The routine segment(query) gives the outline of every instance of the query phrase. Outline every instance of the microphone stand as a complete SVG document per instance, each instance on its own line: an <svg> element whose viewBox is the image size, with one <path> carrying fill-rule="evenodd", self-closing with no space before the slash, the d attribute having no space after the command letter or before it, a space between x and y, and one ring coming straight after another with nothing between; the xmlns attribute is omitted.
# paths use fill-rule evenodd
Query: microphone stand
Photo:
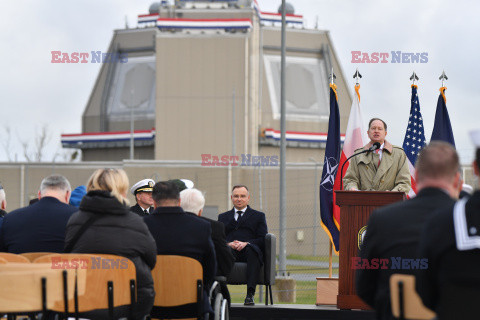
<svg viewBox="0 0 480 320"><path fill-rule="evenodd" d="M362 151L358 153L354 154L348 158L347 159L343 164L341 168L341 186L340 190L343 190L343 170L346 163L352 158L361 154L371 152L369 151L374 151L380 148L380 146L378 142L376 142L371 148ZM375 147L375 148L372 149L372 147ZM378 143L378 147L377 145Z"/></svg>

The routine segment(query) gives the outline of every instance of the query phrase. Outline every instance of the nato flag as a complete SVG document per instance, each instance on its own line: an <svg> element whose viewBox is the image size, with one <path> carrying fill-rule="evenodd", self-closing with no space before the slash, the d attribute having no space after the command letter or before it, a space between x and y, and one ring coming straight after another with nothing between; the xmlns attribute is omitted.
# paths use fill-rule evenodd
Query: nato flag
<svg viewBox="0 0 480 320"><path fill-rule="evenodd" d="M336 86L332 83L330 86L330 110L328 134L327 138L324 163L321 182L320 183L320 208L321 222L322 226L328 235L337 253L339 250L339 231L334 221L333 214L333 189L340 159L341 144L340 139L340 121L339 110L336 92Z"/></svg>
<svg viewBox="0 0 480 320"><path fill-rule="evenodd" d="M431 141L438 140L444 141L449 143L455 146L455 142L452 129L450 120L446 105L445 90L445 86L440 89L440 94L438 99L436 112L434 126L431 138Z"/></svg>

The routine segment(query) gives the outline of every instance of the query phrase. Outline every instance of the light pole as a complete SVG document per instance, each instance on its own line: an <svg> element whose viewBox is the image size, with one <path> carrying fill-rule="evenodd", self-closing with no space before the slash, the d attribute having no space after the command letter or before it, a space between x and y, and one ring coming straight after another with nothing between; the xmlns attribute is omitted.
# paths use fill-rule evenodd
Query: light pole
<svg viewBox="0 0 480 320"><path fill-rule="evenodd" d="M317 178L318 178L317 172L318 172L317 168L321 163L316 161L314 158L310 157L308 161L312 161L315 165L314 182L314 199L313 220L313 256L317 255L316 254L317 244L317 226L318 222L317 209L317 199L319 196L318 189L318 182Z"/></svg>

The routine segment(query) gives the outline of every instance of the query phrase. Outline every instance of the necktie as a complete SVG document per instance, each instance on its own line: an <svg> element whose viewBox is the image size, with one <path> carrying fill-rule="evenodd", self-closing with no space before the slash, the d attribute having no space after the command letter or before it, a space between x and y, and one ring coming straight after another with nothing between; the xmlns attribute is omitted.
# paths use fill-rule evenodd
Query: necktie
<svg viewBox="0 0 480 320"><path fill-rule="evenodd" d="M379 155L378 165L377 163L377 168L378 168L381 162L380 153L380 149L378 149L374 151Z"/></svg>
<svg viewBox="0 0 480 320"><path fill-rule="evenodd" d="M149 214L149 212L146 208L144 211L145 214Z"/></svg>
<svg viewBox="0 0 480 320"><path fill-rule="evenodd" d="M238 222L241 218L243 214L243 212L241 211L237 211L237 214L238 216L237 220Z"/></svg>

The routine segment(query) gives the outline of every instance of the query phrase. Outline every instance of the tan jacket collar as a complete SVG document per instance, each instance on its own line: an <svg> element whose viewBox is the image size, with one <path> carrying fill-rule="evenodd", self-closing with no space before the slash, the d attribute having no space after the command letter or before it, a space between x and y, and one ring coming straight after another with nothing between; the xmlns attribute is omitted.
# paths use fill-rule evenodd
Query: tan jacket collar
<svg viewBox="0 0 480 320"><path fill-rule="evenodd" d="M393 147L391 143L390 143L386 140L385 139L384 146L384 150L386 150L390 153L394 152L393 151ZM373 143L371 140L368 144L363 147L365 149L369 149L373 144Z"/></svg>

